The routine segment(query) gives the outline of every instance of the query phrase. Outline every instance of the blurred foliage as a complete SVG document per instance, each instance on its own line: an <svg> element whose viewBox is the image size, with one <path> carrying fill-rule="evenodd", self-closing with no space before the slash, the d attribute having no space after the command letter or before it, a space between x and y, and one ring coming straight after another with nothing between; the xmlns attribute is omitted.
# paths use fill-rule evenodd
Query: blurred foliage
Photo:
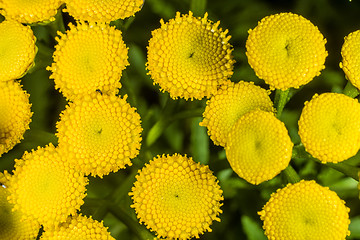
<svg viewBox="0 0 360 240"><path fill-rule="evenodd" d="M214 222L211 233L206 233L199 239L240 239L259 240L266 239L263 233L261 220L257 214L269 198L270 194L287 183L283 173L271 180L256 186L251 185L238 177L230 168L223 149L213 144L207 135L205 128L198 126L207 100L197 101L171 100L168 93L160 93L158 85L154 86L145 68L147 43L151 36L151 31L159 27L161 18L166 21L175 16L176 11L186 13L191 9L196 16L202 16L206 10L211 20L221 22L220 27L227 29L232 37L230 41L234 48L235 66L232 81L236 82L240 80L251 81L267 89L264 82L258 79L248 64L245 52L245 44L249 29L254 28L259 20L268 15L283 12L292 12L302 15L316 25L327 40L326 47L329 53L326 62L326 68L321 75L295 93L284 109L281 119L286 125L292 140L297 145L300 141L297 131L297 122L305 101L309 101L314 93L331 92L341 92L346 84L344 74L338 65L341 60L340 52L344 37L353 31L360 29L360 1L334 0L276 0L272 1L258 0L227 0L217 1L195 0L146 0L142 10L129 19L112 23L123 32L123 38L129 49L129 65L123 73L121 95L127 94L129 103L137 109L142 118L143 134L142 148L132 167L110 174L102 179L91 177L85 202L81 210L84 214L93 215L94 219L102 220L116 239L138 239L144 230L137 222L134 210L130 208L131 201L128 195L134 181L137 170L156 155L179 153L194 157L195 161L208 164L219 180L225 196L220 223ZM51 64L57 30L64 31L73 19L65 13L58 14L57 21L47 25L34 25L32 28L37 38L38 53L35 68L20 80L24 87L30 94L33 114L32 122L22 142L0 159L0 171L13 169L14 159L21 157L24 152L51 142L56 144L55 125L61 111L65 108L66 102L60 93L54 89L54 82L48 78L50 74L45 68ZM322 185L336 191L350 209L351 225L351 236L347 239L360 239L360 208L357 185L357 181L330 167L317 162L299 158L290 163L303 179L314 179ZM345 162L354 166L360 166L360 158L359 154Z"/></svg>

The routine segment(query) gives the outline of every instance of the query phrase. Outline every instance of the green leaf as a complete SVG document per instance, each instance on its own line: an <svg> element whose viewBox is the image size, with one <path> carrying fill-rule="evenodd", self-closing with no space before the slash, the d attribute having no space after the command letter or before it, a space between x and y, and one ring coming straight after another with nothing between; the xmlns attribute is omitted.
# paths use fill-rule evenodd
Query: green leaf
<svg viewBox="0 0 360 240"><path fill-rule="evenodd" d="M266 235L265 237L264 232L260 225L254 220L249 217L245 215L241 217L241 220L243 228L248 240L267 240Z"/></svg>
<svg viewBox="0 0 360 240"><path fill-rule="evenodd" d="M209 151L209 138L207 134L206 128L198 126L200 125L198 124L202 121L202 117L197 117L192 120L191 127L191 148L192 156L194 160L203 164L208 164L210 152Z"/></svg>

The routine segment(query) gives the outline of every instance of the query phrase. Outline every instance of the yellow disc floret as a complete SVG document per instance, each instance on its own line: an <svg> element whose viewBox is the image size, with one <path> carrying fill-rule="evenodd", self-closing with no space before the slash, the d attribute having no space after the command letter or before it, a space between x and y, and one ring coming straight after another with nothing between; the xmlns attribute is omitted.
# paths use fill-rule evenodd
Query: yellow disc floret
<svg viewBox="0 0 360 240"><path fill-rule="evenodd" d="M325 68L324 63L328 54L325 48L326 40L316 26L302 16L291 13L282 13L264 17L253 30L249 30L249 34L246 45L248 61L258 77L262 79L273 88L284 90L292 87L297 88L311 81L315 76L319 75L321 70Z"/></svg>
<svg viewBox="0 0 360 240"><path fill-rule="evenodd" d="M359 89L360 89L360 72L359 68L360 60L360 30L359 30L349 34L349 35L345 37L344 43L341 50L342 60L340 64L340 66L343 70L347 78L353 85Z"/></svg>
<svg viewBox="0 0 360 240"><path fill-rule="evenodd" d="M56 88L69 100L74 100L80 96L87 95L98 90L105 94L115 94L121 86L120 81L122 72L128 64L128 50L122 39L122 32L106 24L101 23L92 23L88 24L79 22L77 26L70 24L70 29L65 34L59 33L62 38L56 38L58 42L53 56L54 60L52 66L46 69L53 71L50 77L54 79Z"/></svg>
<svg viewBox="0 0 360 240"><path fill-rule="evenodd" d="M229 133L227 141L226 154L228 160L232 168L240 177L253 184L258 184L271 179L287 167L291 159L293 144L289 136L284 123L277 119L272 112L267 112L260 110L255 110L242 116L235 124Z"/></svg>
<svg viewBox="0 0 360 240"><path fill-rule="evenodd" d="M51 144L43 148L39 148L29 153L26 151L21 160L15 160L15 168L13 177L11 179L9 189L10 194L9 199L12 204L14 204L14 209L20 211L30 219L35 219L46 228L57 224L61 222L65 222L68 216L75 214L83 203L83 199L86 195L85 193L88 180L83 175L71 168L67 161L69 157L63 154L60 154L54 146Z"/></svg>
<svg viewBox="0 0 360 240"><path fill-rule="evenodd" d="M119 19L124 19L128 17L132 16L141 9L143 4L145 0L124 0L120 1L116 0L100 0L102 1L94 0L65 0L66 6L67 8L63 10L70 13L69 14L78 20L89 21L104 22L108 22L113 21Z"/></svg>
<svg viewBox="0 0 360 240"><path fill-rule="evenodd" d="M77 216L70 217L66 222L62 223L55 227L47 230L43 233L40 239L43 240L60 240L64 239L79 240L92 240L96 239L107 240L115 240L110 234L107 230L107 227L104 227L103 223L93 220L91 216L89 218L85 216L79 215L75 215Z"/></svg>
<svg viewBox="0 0 360 240"><path fill-rule="evenodd" d="M200 99L211 96L223 82L231 77L234 61L232 55L232 47L229 42L230 36L226 36L228 30L223 31L219 26L220 22L214 24L207 19L207 12L203 18L194 17L192 12L181 16L178 11L175 18L166 23L161 19L161 27L152 32L152 37L149 42L147 60L147 68L155 84L159 84L162 91L168 91L172 98Z"/></svg>
<svg viewBox="0 0 360 240"><path fill-rule="evenodd" d="M303 109L298 123L299 127L299 134L302 142L307 152L324 163L329 162L339 162L347 159L355 155L358 151L360 147L360 105L357 99L354 99L343 94L333 93L324 93L320 95L315 94L311 101L305 103L305 107Z"/></svg>
<svg viewBox="0 0 360 240"><path fill-rule="evenodd" d="M57 135L59 139L59 148L63 148L67 154L75 156L70 159L77 170L89 174L102 176L118 170L132 164L130 160L138 155L140 147L141 138L140 134L142 130L140 123L140 117L135 108L131 107L126 100L126 96L123 98L112 96L103 95L96 93L85 97L79 101L72 103L62 112L60 121L57 124Z"/></svg>
<svg viewBox="0 0 360 240"><path fill-rule="evenodd" d="M4 82L0 81L0 107L1 111L0 118L0 156L4 153L8 152L12 148L23 139L23 135L28 128L31 121L32 112L31 111L31 105L29 102L29 95L23 90L18 82L10 81Z"/></svg>
<svg viewBox="0 0 360 240"><path fill-rule="evenodd" d="M27 71L34 64L34 60L37 50L35 43L36 39L30 27L22 25L22 24L15 21L10 21L6 20L0 23L0 81L4 81L13 80L17 79L23 76Z"/></svg>
<svg viewBox="0 0 360 240"><path fill-rule="evenodd" d="M59 7L60 7L63 2L62 0L33 0L29 1L19 0L0 0L0 13L5 16L6 19L10 19L24 23L29 23L46 22L55 20L55 16Z"/></svg>
<svg viewBox="0 0 360 240"><path fill-rule="evenodd" d="M285 188L276 190L278 191L272 194L270 199L259 214L264 223L263 226L265 233L269 240L317 240L321 239L332 240L345 240L346 236L350 234L348 227L350 222L349 217L349 208L346 207L344 201L339 198L336 193L330 190L326 187L322 187L314 181L303 181L293 184L288 184Z"/></svg>
<svg viewBox="0 0 360 240"><path fill-rule="evenodd" d="M131 195L134 203L131 207L135 208L136 214L140 221L145 223L148 228L157 233L158 237L162 238L177 239L189 239L193 237L198 238L200 234L206 231L211 231L210 226L214 220L219 221L218 215L222 212L220 200L223 200L222 191L215 176L212 173L207 166L196 163L189 157L175 154L174 155L160 156L156 157L147 164L141 169L136 177L136 181L129 195Z"/></svg>
<svg viewBox="0 0 360 240"><path fill-rule="evenodd" d="M241 81L236 84L228 80L216 93L207 103L203 116L204 118L200 125L207 127L209 136L215 144L225 147L227 136L232 127L242 115L252 110L259 109L266 111L273 111L273 104L266 90L259 87L250 82Z"/></svg>
<svg viewBox="0 0 360 240"><path fill-rule="evenodd" d="M14 205L8 202L7 197L9 196L7 180L1 172L0 174L0 240L20 240L18 239L27 240L31 240L35 239L38 234L40 228L40 224L37 221L29 219L23 220L22 217L22 213L19 211L12 211ZM5 171L4 174L8 174Z"/></svg>

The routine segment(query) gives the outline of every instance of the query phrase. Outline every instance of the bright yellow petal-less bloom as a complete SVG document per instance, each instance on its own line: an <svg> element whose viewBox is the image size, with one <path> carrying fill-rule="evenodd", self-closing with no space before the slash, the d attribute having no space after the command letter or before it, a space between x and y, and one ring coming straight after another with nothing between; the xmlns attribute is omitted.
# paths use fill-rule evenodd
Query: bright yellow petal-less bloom
<svg viewBox="0 0 360 240"><path fill-rule="evenodd" d="M54 228L46 230L42 235L40 239L43 240L61 240L65 239L76 240L93 240L97 239L106 240L115 240L110 234L107 230L107 227L104 227L103 223L93 220L91 216L89 218L85 216L79 215L71 217L65 222L60 224Z"/></svg>
<svg viewBox="0 0 360 240"><path fill-rule="evenodd" d="M25 26L18 22L9 20L6 20L0 23L0 81L4 81L13 80L20 78L34 65L34 59L37 52L37 48L35 45L36 39L30 27L29 26Z"/></svg>
<svg viewBox="0 0 360 240"><path fill-rule="evenodd" d="M69 166L67 156L60 154L54 146L51 144L43 148L39 148L30 152L26 152L21 159L16 159L14 174L10 181L9 190L10 193L9 200L14 205L14 209L23 212L26 218L35 219L46 228L51 227L61 222L65 222L69 214L74 215L83 203L83 199L86 195L86 186L88 182L87 178Z"/></svg>
<svg viewBox="0 0 360 240"><path fill-rule="evenodd" d="M20 240L18 239L27 240L31 240L35 239L38 234L40 228L40 224L37 221L28 219L24 220L22 218L22 213L19 211L12 211L14 205L8 202L7 198L9 195L8 188L7 190L8 184L8 179L12 177L6 172L3 173L0 173L0 240Z"/></svg>
<svg viewBox="0 0 360 240"><path fill-rule="evenodd" d="M126 100L126 95L124 98L113 96L102 95L98 93L93 94L85 97L79 101L70 104L61 114L60 120L57 124L58 147L62 148L63 152L69 155L71 163L76 169L87 174L102 176L118 170L132 164L130 160L138 155L142 139L140 135L142 131L140 117L135 108L131 107Z"/></svg>
<svg viewBox="0 0 360 240"><path fill-rule="evenodd" d="M70 24L70 29L65 34L59 33L61 38L55 38L59 42L55 47L56 49L53 56L54 62L47 70L51 70L53 74L49 77L54 79L55 83L55 88L60 90L65 97L70 100L74 100L79 97L99 90L104 94L115 94L121 86L120 81L122 72L128 64L128 49L122 39L122 32L104 23L90 23L90 24L79 22L77 26Z"/></svg>
<svg viewBox="0 0 360 240"><path fill-rule="evenodd" d="M310 21L299 15L291 13L282 13L264 17L253 30L249 30L249 34L246 45L248 61L258 77L264 80L272 88L284 90L292 87L297 88L309 82L316 76L320 75L320 71L325 68L324 63L328 54L325 48L326 40L316 26L313 25Z"/></svg>
<svg viewBox="0 0 360 240"><path fill-rule="evenodd" d="M4 153L8 152L12 148L23 139L23 136L26 130L29 129L29 125L31 121L32 114L31 109L31 105L29 102L29 95L23 90L21 86L18 82L10 81L4 82L0 81L0 107L1 111L0 118L0 156Z"/></svg>
<svg viewBox="0 0 360 240"><path fill-rule="evenodd" d="M228 134L235 123L242 115L252 110L259 109L266 111L273 111L273 104L266 90L260 87L255 85L251 82L246 82L242 81L235 83L228 81L221 86L221 87L211 99L207 101L205 110L203 114L204 119L200 124L200 126L205 126L208 130L208 134L214 143L215 144L225 147Z"/></svg>
<svg viewBox="0 0 360 240"><path fill-rule="evenodd" d="M259 214L263 222L263 226L265 233L269 240L317 240L321 239L332 240L345 240L346 236L351 234L348 228L350 222L348 213L350 209L346 207L344 201L339 198L336 193L330 190L326 187L322 187L314 181L303 181L293 184L289 184L284 188L276 190L278 191L272 194L270 199Z"/></svg>
<svg viewBox="0 0 360 240"><path fill-rule="evenodd" d="M227 141L226 154L228 160L232 168L240 177L253 184L259 184L273 178L289 165L291 158L293 144L289 136L284 123L277 119L273 113L259 110L255 110L242 116L235 124L229 133Z"/></svg>
<svg viewBox="0 0 360 240"><path fill-rule="evenodd" d="M120 1L114 0L104 0L100 1L96 0L65 0L66 6L67 8L63 10L67 12L77 20L87 21L104 22L108 22L113 21L119 19L124 19L128 17L132 16L141 9L143 4L145 0L124 0Z"/></svg>
<svg viewBox="0 0 360 240"><path fill-rule="evenodd" d="M32 24L30 23L46 22L55 20L55 16L59 7L60 7L63 2L62 0L33 0L29 1L19 0L0 0L0 13L5 16L6 19L11 19L23 23L27 23Z"/></svg>
<svg viewBox="0 0 360 240"><path fill-rule="evenodd" d="M132 192L129 193L132 197L134 204L130 206L135 209L137 216L142 224L143 221L147 227L157 233L158 237L172 239L189 239L193 237L198 238L200 234L206 231L211 231L210 226L214 220L219 221L218 215L222 213L220 200L223 200L222 191L215 176L212 173L208 166L195 163L190 157L173 154L175 155L160 156L156 157L143 167L138 173Z"/></svg>
<svg viewBox="0 0 360 240"><path fill-rule="evenodd" d="M201 99L204 97L210 97L222 83L231 77L233 73L233 67L234 61L232 55L232 47L229 42L230 36L227 36L228 30L223 31L219 26L220 22L213 23L207 19L208 14L206 12L204 18L194 17L192 12L181 16L178 11L175 18L166 23L161 19L161 27L152 32L152 37L149 42L147 60L147 68L155 84L159 84L161 90L169 92L172 98Z"/></svg>
<svg viewBox="0 0 360 240"><path fill-rule="evenodd" d="M359 30L349 34L349 35L345 37L343 47L342 45L341 53L342 57L342 61L340 64L340 66L343 70L347 78L353 85L359 89L360 89L360 71L358 65L359 67L360 61L360 30Z"/></svg>
<svg viewBox="0 0 360 240"><path fill-rule="evenodd" d="M299 127L299 134L302 142L307 152L324 163L329 162L336 163L347 159L355 155L358 151L360 147L360 122L358 121L360 118L360 104L357 99L354 99L343 94L335 93L324 93L320 95L314 95L311 101L305 103L305 107L303 109L298 123Z"/></svg>

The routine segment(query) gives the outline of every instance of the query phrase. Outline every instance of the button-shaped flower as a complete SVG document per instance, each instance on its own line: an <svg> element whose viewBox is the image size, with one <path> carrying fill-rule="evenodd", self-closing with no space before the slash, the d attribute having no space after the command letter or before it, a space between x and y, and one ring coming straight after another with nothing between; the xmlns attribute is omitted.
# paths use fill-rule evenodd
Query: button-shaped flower
<svg viewBox="0 0 360 240"><path fill-rule="evenodd" d="M284 123L277 119L273 113L260 110L255 110L244 115L235 123L228 136L226 148L226 156L232 168L240 177L253 184L258 184L271 179L287 167L291 159L293 144L289 136Z"/></svg>
<svg viewBox="0 0 360 240"><path fill-rule="evenodd" d="M57 124L57 135L59 139L59 147L62 151L70 156L69 160L76 169L87 174L102 176L118 170L132 164L130 160L138 155L142 138L140 135L142 131L140 117L135 108L131 107L126 100L126 95L124 98L113 96L109 96L98 93L94 93L78 101L69 104L66 109L62 112L60 120Z"/></svg>
<svg viewBox="0 0 360 240"><path fill-rule="evenodd" d="M124 0L120 1L114 0L104 0L100 1L92 0L65 0L66 5L66 9L63 10L70 13L69 14L78 20L87 21L104 22L108 22L113 21L119 19L124 19L128 17L133 16L136 12L140 11L145 0Z"/></svg>
<svg viewBox="0 0 360 240"><path fill-rule="evenodd" d="M254 29L250 30L246 45L248 61L258 77L262 79L273 88L284 90L292 87L297 88L311 81L315 76L319 75L321 70L325 68L324 63L328 54L325 48L326 40L316 26L313 25L310 21L299 15L291 13L281 13L264 17Z"/></svg>
<svg viewBox="0 0 360 240"><path fill-rule="evenodd" d="M29 125L31 121L32 114L31 109L31 105L29 102L29 95L23 90L18 82L10 81L5 81L7 82L0 81L0 107L1 111L0 118L0 156L4 153L8 152L12 148L23 139L23 136L26 130L29 129Z"/></svg>
<svg viewBox="0 0 360 240"><path fill-rule="evenodd" d="M148 228L157 233L158 237L162 238L177 239L188 239L192 237L197 237L205 231L211 231L210 226L214 220L219 221L218 215L222 212L220 200L223 200L222 191L215 176L212 173L207 166L196 163L189 157L175 154L174 155L160 156L156 157L143 167L138 173L132 192L129 193L132 197L134 203L131 207L135 208L136 213L140 221L145 223Z"/></svg>
<svg viewBox="0 0 360 240"><path fill-rule="evenodd" d="M58 43L55 47L56 49L53 56L54 61L52 65L46 69L53 71L50 77L55 80L55 88L60 90L67 99L72 100L84 95L87 95L98 90L105 94L115 94L121 86L120 81L122 72L128 64L128 50L122 39L122 32L104 23L85 23L79 22L77 26L69 24L70 28L65 34L59 33L61 38L56 38Z"/></svg>
<svg viewBox="0 0 360 240"><path fill-rule="evenodd" d="M266 111L273 111L273 104L266 90L260 87L255 85L251 82L246 82L242 81L235 83L227 80L209 101L207 101L205 110L203 114L204 119L199 125L207 127L209 136L215 144L225 147L228 134L233 126L240 117L246 113L256 109L260 109Z"/></svg>
<svg viewBox="0 0 360 240"><path fill-rule="evenodd" d="M233 73L233 67L234 61L232 55L232 47L229 42L230 36L227 36L228 30L223 31L219 26L220 22L213 23L207 19L208 14L206 12L204 18L194 17L192 12L181 16L178 11L175 18L166 23L161 19L161 27L152 32L152 37L149 42L147 60L147 68L154 82L160 86L161 90L169 92L172 98L199 99L211 96L223 82L231 77Z"/></svg>
<svg viewBox="0 0 360 240"><path fill-rule="evenodd" d="M30 152L26 152L21 159L15 160L15 168L13 176L10 180L8 189L10 193L9 200L14 205L14 209L22 212L26 218L35 219L46 228L57 224L61 222L65 222L68 216L75 214L83 203L83 199L86 195L85 191L88 180L84 175L76 171L69 165L67 160L68 156L59 153L54 146L51 144L43 148L39 148Z"/></svg>
<svg viewBox="0 0 360 240"><path fill-rule="evenodd" d="M315 94L309 102L306 102L301 114L298 124L299 126L299 134L302 142L307 152L324 163L329 162L339 162L347 159L355 155L358 151L360 147L360 104L357 99L354 99L343 94L335 93L324 93L320 95Z"/></svg>
<svg viewBox="0 0 360 240"><path fill-rule="evenodd" d="M20 78L29 70L34 63L34 59L37 52L37 48L35 44L36 39L30 27L29 26L25 26L18 22L9 20L6 20L0 23L0 81L4 81L13 80Z"/></svg>
<svg viewBox="0 0 360 240"><path fill-rule="evenodd" d="M314 181L303 181L293 184L289 184L284 188L276 190L278 191L272 194L270 199L259 214L264 223L263 226L266 236L271 240L317 240L321 239L334 240L345 240L346 236L350 234L348 227L350 222L349 217L349 208L346 207L344 201L339 198L336 193L330 190L326 187L322 187Z"/></svg>

